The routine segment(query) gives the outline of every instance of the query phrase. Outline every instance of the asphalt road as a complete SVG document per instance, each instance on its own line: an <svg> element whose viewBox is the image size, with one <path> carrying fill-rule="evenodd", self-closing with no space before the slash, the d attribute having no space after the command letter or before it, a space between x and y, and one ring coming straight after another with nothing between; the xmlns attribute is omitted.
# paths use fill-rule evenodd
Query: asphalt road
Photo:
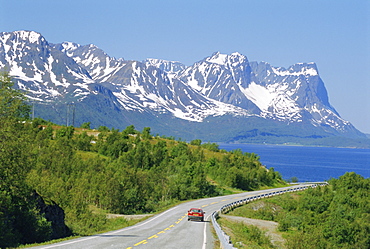
<svg viewBox="0 0 370 249"><path fill-rule="evenodd" d="M170 249L213 249L215 240L211 232L211 226L210 217L213 212L220 209L224 205L248 197L255 195L286 189L291 187L284 188L246 192L239 194L197 200L184 203L152 217L133 226L101 234L94 235L43 246L31 247L34 249L45 248L62 249L93 248L100 249L105 248L136 249L147 248ZM186 215L188 210L193 207L201 208L206 212L205 216L206 218L204 222L194 221L188 221Z"/></svg>

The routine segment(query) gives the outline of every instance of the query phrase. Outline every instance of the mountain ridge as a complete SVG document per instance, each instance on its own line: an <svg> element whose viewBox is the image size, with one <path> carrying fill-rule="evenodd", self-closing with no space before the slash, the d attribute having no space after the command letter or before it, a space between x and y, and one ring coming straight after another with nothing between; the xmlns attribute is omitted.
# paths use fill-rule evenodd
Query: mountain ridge
<svg viewBox="0 0 370 249"><path fill-rule="evenodd" d="M53 121L63 121L63 111L52 113L53 106L47 107L46 103L70 103L81 109L76 119L77 125L91 120L94 126L105 125L120 128L133 124L137 127L153 126L154 131L166 134L166 126L174 130L167 132L181 136L181 133L188 134L187 128L198 130L191 136L185 135L184 139L190 139L196 135L210 141L216 141L230 132L223 130L238 127L237 122L241 120L259 120L261 132L265 134L274 134L284 140L285 135L289 133L289 125L295 124L312 133L306 135L321 138L335 136L362 139L366 137L349 122L341 118L338 112L330 105L327 91L315 63L297 63L287 68L271 66L268 62L249 62L247 57L237 52L228 55L217 52L189 66L183 64L159 59L149 59L142 61L126 60L110 56L93 44L83 45L71 42L65 42L56 44L48 43L42 35L33 31L0 32L0 69L8 69L15 82L15 87L26 91L29 98L38 102L39 113ZM217 128L217 122L227 116L229 125L222 121L221 134L212 139L207 133L207 129ZM234 141L244 131L241 126L234 136L230 134L224 141ZM278 134L274 133L274 124L285 128L285 132ZM144 124L141 120L146 120L150 123ZM252 141L248 139L239 141Z"/></svg>

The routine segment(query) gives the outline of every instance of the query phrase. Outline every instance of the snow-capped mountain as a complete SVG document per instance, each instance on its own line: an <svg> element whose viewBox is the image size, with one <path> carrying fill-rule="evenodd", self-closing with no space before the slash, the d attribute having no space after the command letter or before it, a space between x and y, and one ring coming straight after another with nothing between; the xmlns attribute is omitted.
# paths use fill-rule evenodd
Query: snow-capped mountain
<svg viewBox="0 0 370 249"><path fill-rule="evenodd" d="M4 70L8 70L10 75L14 77L20 89L28 90L29 96L40 101L53 100L57 97L63 95L81 91L85 88L87 84L92 83L93 81L87 71L83 68L77 65L74 60L62 52L54 49L50 45L39 33L32 32L18 31L20 32L0 33L0 67Z"/></svg>
<svg viewBox="0 0 370 249"><path fill-rule="evenodd" d="M339 129L343 129L349 122L342 120L336 111L330 105L328 99L326 90L314 63L304 63L296 64L287 69L273 67L267 63L262 62L260 63L253 62L249 63L246 57L238 53L234 53L230 55L216 53L210 56L179 73L179 78L200 93L208 97L246 109L253 113L265 118L269 118L289 122L301 122L305 119L310 119L313 125L318 125L325 124ZM334 117L337 121L332 123ZM327 119L330 115L331 119Z"/></svg>
<svg viewBox="0 0 370 249"><path fill-rule="evenodd" d="M96 121L95 126L104 125L122 128L133 123L136 127L150 126L164 133L170 128L172 133L180 135L184 132L183 138L204 134L219 127L227 130L219 130L220 134L230 134L221 137L228 141L233 137L246 137L244 128L239 126L244 123L250 125L257 120L264 125L256 128L277 126L282 127L288 124L303 125L307 131L307 136L313 135L323 137L343 134L348 135L363 136L347 121L343 120L330 104L324 84L314 63L298 63L288 68L274 67L264 62L249 62L246 56L236 52L228 55L217 52L187 67L181 63L157 59L150 59L140 62L111 57L94 45L81 45L70 42L51 44L39 33L32 31L0 32L0 69L9 71L15 82L15 86L26 91L29 98L44 103L71 103L83 109L76 122ZM63 120L61 112L55 106L46 111L48 105L40 105L49 120ZM263 134L269 134L274 128L266 128ZM231 131L237 132L232 136Z"/></svg>
<svg viewBox="0 0 370 249"><path fill-rule="evenodd" d="M249 85L251 81L251 69L248 61L246 57L238 53L234 53L230 55L216 53L209 57L208 57L201 61L197 62L192 66L178 73L178 78L197 91L198 93L221 102L231 104L242 108L254 114L260 114L260 111L256 105L243 93L243 89Z"/></svg>
<svg viewBox="0 0 370 249"><path fill-rule="evenodd" d="M172 113L173 116L187 120L200 122L205 117L209 115L221 115L227 112L244 112L240 108L210 99L202 95L197 94L193 89L182 82L173 78L173 74L185 67L182 63L150 59L143 62L133 61L126 61L122 59L117 59L109 56L100 49L93 45L80 46L80 45L68 42L54 45L54 47L65 53L70 57L74 59L77 64L87 70L93 80L100 83L110 90L119 102L122 108L128 111L154 111L160 113Z"/></svg>
<svg viewBox="0 0 370 249"><path fill-rule="evenodd" d="M334 108L330 105L327 92L323 82L319 76L318 70L315 63L299 63L292 66L287 69L279 67L273 67L267 63L263 62L259 63L254 62L250 64L255 78L255 82L248 88L252 90L247 92L261 110L263 115L282 120L287 119L290 121L301 122L305 119L309 119L311 123L317 126L328 126L340 130L345 130L349 123L341 118ZM252 96L256 92L260 92L259 96Z"/></svg>

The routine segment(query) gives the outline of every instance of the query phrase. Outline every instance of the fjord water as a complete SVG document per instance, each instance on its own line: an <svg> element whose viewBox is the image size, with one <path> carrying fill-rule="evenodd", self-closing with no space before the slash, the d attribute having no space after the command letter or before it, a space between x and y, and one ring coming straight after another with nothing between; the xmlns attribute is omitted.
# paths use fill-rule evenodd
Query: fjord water
<svg viewBox="0 0 370 249"><path fill-rule="evenodd" d="M262 164L269 168L273 167L277 171L281 173L283 179L289 180L293 177L297 177L300 182L309 181L324 181L333 178L337 178L347 172L354 172L366 178L370 178L370 149L339 148L327 147L315 147L293 146L262 145L242 144L227 144L219 143L219 148L229 151L237 149L240 149L244 152L254 153L258 155Z"/></svg>

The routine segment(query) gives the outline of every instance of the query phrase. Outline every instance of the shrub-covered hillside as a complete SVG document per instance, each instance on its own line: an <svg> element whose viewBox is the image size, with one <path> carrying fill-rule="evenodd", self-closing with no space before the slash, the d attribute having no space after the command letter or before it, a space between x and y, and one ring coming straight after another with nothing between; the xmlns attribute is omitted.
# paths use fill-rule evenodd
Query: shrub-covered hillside
<svg viewBox="0 0 370 249"><path fill-rule="evenodd" d="M234 210L229 214L233 215L259 219L271 220L279 223L278 230L283 233L286 239L285 247L293 249L324 248L351 248L355 249L360 248L370 248L370 178L366 179L352 172L340 176L339 179L331 179L328 186L308 190L300 193L288 194L259 201Z"/></svg>
<svg viewBox="0 0 370 249"><path fill-rule="evenodd" d="M223 194L225 188L236 188L244 190L256 189L265 186L272 186L282 181L280 175L272 169L268 170L263 167L255 154L243 153L239 150L231 152L219 151L217 144L203 143L197 139L190 143L152 136L148 127L139 133L132 125L121 131L101 126L97 132L89 129L88 124L81 128L55 126L43 120L27 120L31 108L25 104L23 94L11 88L12 84L10 78L4 74L0 79L0 231L7 231L0 233L0 247L15 246L20 244L44 241L56 237L52 221L40 209L40 195L47 204L60 207L64 210L66 225L76 234L88 234L103 229L107 221L104 215L99 214L96 210L105 210L105 212L128 214L154 212L179 201Z"/></svg>

